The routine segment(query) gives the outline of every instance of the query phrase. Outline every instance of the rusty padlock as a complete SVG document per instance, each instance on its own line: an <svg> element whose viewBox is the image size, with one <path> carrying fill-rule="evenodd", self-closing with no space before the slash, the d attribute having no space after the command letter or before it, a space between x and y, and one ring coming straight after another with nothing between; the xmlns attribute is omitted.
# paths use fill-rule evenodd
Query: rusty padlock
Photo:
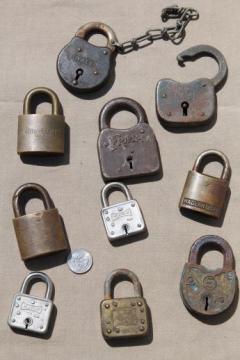
<svg viewBox="0 0 240 360"><path fill-rule="evenodd" d="M230 307L234 299L237 286L237 276L234 267L234 258L232 250L228 242L218 236L211 235L207 235L196 240L192 246L190 252L188 262L185 264L181 279L180 288L182 299L186 307L192 312L203 315L216 315L221 313ZM223 268L214 270L210 270L200 264L202 255L209 250L219 250L223 255L224 259Z"/></svg>
<svg viewBox="0 0 240 360"><path fill-rule="evenodd" d="M182 83L169 79L163 79L158 82L156 90L156 107L158 116L163 123L168 126L193 126L204 125L211 121L216 113L217 103L216 93L223 85L227 77L228 70L226 61L222 53L214 47L206 45L197 45L199 46L194 46L179 54L177 58L179 65L184 66L186 61L193 61L199 58L207 56L215 59L220 67L217 75L213 79L201 78L188 83Z"/></svg>
<svg viewBox="0 0 240 360"><path fill-rule="evenodd" d="M28 183L19 187L15 192L13 196L13 209L15 217L13 223L20 252L22 260L26 260L68 249L68 244L66 239L62 222L58 211L54 206L46 189L41 186L41 185L33 183ZM36 193L43 201L45 209L33 213L27 214L25 212L25 207L22 202L22 196L30 193L31 192Z"/></svg>
<svg viewBox="0 0 240 360"><path fill-rule="evenodd" d="M53 90L43 87L38 87L29 91L25 97L23 107L23 114L18 116L18 136L17 151L19 155L43 155L64 154L65 126L65 119L61 112L61 107L59 99L57 95ZM52 114L33 114L31 108L33 98L42 94L47 96L50 98L52 105Z"/></svg>
<svg viewBox="0 0 240 360"><path fill-rule="evenodd" d="M229 184L231 175L231 167L228 158L221 152L217 150L208 150L201 153L196 160L192 170L188 174L184 187L180 201L179 206L180 209L187 209L205 214L218 219L222 214L224 209L229 188ZM208 158L219 161L223 164L223 169L221 178L217 178L213 176L207 175L202 173L202 166L204 165L204 161Z"/></svg>
<svg viewBox="0 0 240 360"><path fill-rule="evenodd" d="M121 338L141 337L146 336L149 332L150 325L149 318L149 313L146 301L143 297L142 288L138 278L132 271L125 269L118 269L111 272L105 280L104 289L104 299L100 305L101 318L102 334L106 340L111 340ZM117 281L125 280L125 279L133 283L134 289L134 297L122 298L113 298L113 287Z"/></svg>
<svg viewBox="0 0 240 360"><path fill-rule="evenodd" d="M110 101L104 106L100 114L99 119L100 134L98 140L98 152L100 165L103 178L107 181L119 179L143 176L157 174L160 170L161 166L159 150L157 141L153 131L149 125L145 111L139 103L131 99L121 97ZM110 121L113 115L122 110L129 111L136 115L138 121L136 125L130 128L124 129L120 129L110 128Z"/></svg>

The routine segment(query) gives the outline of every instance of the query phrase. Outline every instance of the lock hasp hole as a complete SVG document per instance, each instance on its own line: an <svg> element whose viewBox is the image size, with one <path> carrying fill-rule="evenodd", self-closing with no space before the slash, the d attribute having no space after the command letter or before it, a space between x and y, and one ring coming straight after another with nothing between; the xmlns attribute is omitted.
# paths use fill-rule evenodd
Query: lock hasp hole
<svg viewBox="0 0 240 360"><path fill-rule="evenodd" d="M94 33L93 35L93 33L88 36L88 42L92 44L93 45L100 47L107 47L107 39L105 35L99 32L100 33Z"/></svg>
<svg viewBox="0 0 240 360"><path fill-rule="evenodd" d="M208 269L211 270L219 269L223 267L223 257L222 253L216 250L209 250L203 254L201 258L201 265L202 265Z"/></svg>
<svg viewBox="0 0 240 360"><path fill-rule="evenodd" d="M115 189L112 189L112 191L110 191L108 196L109 202L109 206L120 203L127 201L125 194L121 191L117 189L113 188Z"/></svg>
<svg viewBox="0 0 240 360"><path fill-rule="evenodd" d="M113 115L110 121L110 126L111 128L120 129L125 129L133 127L137 124L137 117L132 112L124 110L121 110Z"/></svg>

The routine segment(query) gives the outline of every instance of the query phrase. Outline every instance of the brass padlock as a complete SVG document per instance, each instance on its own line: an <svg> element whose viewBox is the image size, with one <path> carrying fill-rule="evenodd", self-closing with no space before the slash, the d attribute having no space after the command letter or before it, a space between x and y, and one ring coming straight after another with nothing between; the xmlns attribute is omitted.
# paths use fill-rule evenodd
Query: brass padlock
<svg viewBox="0 0 240 360"><path fill-rule="evenodd" d="M208 150L201 153L196 160L194 165L192 171L189 171L184 187L180 201L179 206L180 209L187 209L201 213L218 219L222 215L229 189L229 185L231 174L231 167L228 158L221 152L217 150ZM205 160L210 157L222 163L223 167L221 178L217 178L212 176L201 173Z"/></svg>
<svg viewBox="0 0 240 360"><path fill-rule="evenodd" d="M15 192L13 196L13 209L15 217L13 223L20 252L22 260L26 260L68 249L68 244L66 239L62 222L58 211L54 206L46 189L41 186L41 185L33 183L28 183L19 187ZM40 197L44 203L45 209L33 213L27 214L25 212L25 205L23 207L22 196L28 194L33 191Z"/></svg>
<svg viewBox="0 0 240 360"><path fill-rule="evenodd" d="M191 248L188 261L185 265L181 278L180 291L185 306L192 312L203 315L216 315L221 313L230 307L235 297L237 285L237 276L234 267L234 258L232 250L229 244L225 240L218 236L208 235L199 238L194 243ZM223 268L214 270L210 270L200 264L202 255L209 250L219 250L223 255L224 259Z"/></svg>
<svg viewBox="0 0 240 360"><path fill-rule="evenodd" d="M126 269L118 269L111 272L105 280L104 289L104 300L100 303L101 319L102 333L105 339L109 340L121 338L139 337L146 336L149 332L150 323L149 320L149 312L146 301L143 297L142 288L138 278L133 272ZM120 281L125 279L133 283L135 296L127 298L113 298L113 286L116 282L116 280Z"/></svg>
<svg viewBox="0 0 240 360"><path fill-rule="evenodd" d="M61 113L61 106L57 95L53 90L43 87L39 87L29 91L25 97L23 107L23 114L18 116L18 136L17 151L19 155L43 155L64 154L65 126L65 121L64 117ZM40 114L32 113L31 105L33 97L39 96L41 94L45 95L50 98L52 105L52 114Z"/></svg>

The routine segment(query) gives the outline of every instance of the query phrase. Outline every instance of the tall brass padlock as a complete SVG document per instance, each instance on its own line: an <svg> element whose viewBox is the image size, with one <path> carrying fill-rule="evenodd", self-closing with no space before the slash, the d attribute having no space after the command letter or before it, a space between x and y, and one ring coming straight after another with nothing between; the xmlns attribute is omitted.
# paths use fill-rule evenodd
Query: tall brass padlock
<svg viewBox="0 0 240 360"><path fill-rule="evenodd" d="M64 154L65 130L65 119L61 112L61 107L59 99L57 95L53 90L43 87L39 87L29 91L25 97L23 107L23 114L18 116L18 136L17 151L19 155L43 155ZM42 94L50 98L52 105L52 114L40 114L32 113L31 107L33 98Z"/></svg>
<svg viewBox="0 0 240 360"><path fill-rule="evenodd" d="M188 262L185 264L181 279L180 288L182 299L186 307L192 312L203 315L216 315L221 313L230 307L235 297L237 286L237 276L234 267L234 258L232 250L229 244L225 240L218 236L211 235L207 235L196 240L192 246L190 252ZM223 255L224 261L222 269L210 270L200 264L202 255L209 250L219 250Z"/></svg>
<svg viewBox="0 0 240 360"><path fill-rule="evenodd" d="M15 217L13 223L20 252L22 260L26 260L68 249L68 244L65 235L62 221L57 209L54 206L46 189L41 186L41 185L33 183L28 183L19 187L15 192L13 196L13 209ZM29 195L30 192L34 192L37 196L41 198L46 209L28 214L25 213L25 206L23 206L22 197L24 195Z"/></svg>
<svg viewBox="0 0 240 360"><path fill-rule="evenodd" d="M118 269L111 272L105 280L104 289L104 299L100 305L101 318L102 334L106 340L111 340L120 338L141 337L146 336L149 332L150 325L149 318L149 312L146 301L143 297L142 288L138 278L133 272L126 269ZM116 280L120 281L126 279L133 283L134 289L134 297L124 298L113 298L113 286L116 282Z"/></svg>
<svg viewBox="0 0 240 360"><path fill-rule="evenodd" d="M201 153L196 160L194 165L192 171L189 171L184 187L180 201L179 206L180 209L187 209L205 214L218 219L222 214L224 209L229 188L229 184L231 175L231 167L228 158L221 152L217 150L208 150ZM210 157L214 160L220 161L223 165L223 169L221 178L217 178L213 176L207 175L201 172L204 164L204 160Z"/></svg>
<svg viewBox="0 0 240 360"><path fill-rule="evenodd" d="M119 179L143 176L149 175L153 175L160 172L161 166L159 150L157 141L153 131L149 125L145 111L140 104L133 100L128 98L118 98L110 101L104 106L100 114L99 119L100 132L98 140L98 152L100 165L103 178L107 181ZM138 118L138 123L133 127L125 129L120 129L110 128L110 121L113 115L122 110L126 110L132 112Z"/></svg>

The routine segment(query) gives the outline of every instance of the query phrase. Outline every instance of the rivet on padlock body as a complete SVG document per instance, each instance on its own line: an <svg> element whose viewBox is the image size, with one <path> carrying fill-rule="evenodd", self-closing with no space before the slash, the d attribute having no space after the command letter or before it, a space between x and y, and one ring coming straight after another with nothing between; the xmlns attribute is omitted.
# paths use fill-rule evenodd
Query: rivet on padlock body
<svg viewBox="0 0 240 360"><path fill-rule="evenodd" d="M54 206L46 189L41 186L40 184L29 183L21 186L16 190L13 196L13 207L15 218L13 219L13 223L19 248L22 260L26 260L45 255L69 249L68 248L68 244L66 239L62 222L58 210ZM31 190L37 193L43 201L45 209L27 215L21 205L22 195L30 192Z"/></svg>
<svg viewBox="0 0 240 360"><path fill-rule="evenodd" d="M138 278L133 272L126 269L117 269L110 273L105 281L104 288L104 299L100 305L101 318L102 334L106 340L111 340L120 338L141 337L146 336L150 329L149 315L146 301L143 297L142 288ZM114 283L117 279L120 280L126 279L132 282L134 287L134 297L122 298L113 298L113 287Z"/></svg>
<svg viewBox="0 0 240 360"><path fill-rule="evenodd" d="M136 200L133 199L129 190L123 183L113 182L114 183L109 183L103 187L101 195L103 208L102 207L101 214L102 218L108 238L112 241L131 236L136 235L145 231L146 231L146 226L139 206ZM115 204L109 206L108 200L107 198L110 191L115 188L123 191L127 198L127 201Z"/></svg>
<svg viewBox="0 0 240 360"><path fill-rule="evenodd" d="M39 87L29 91L25 97L23 108L23 114L18 116L18 138L17 151L19 155L45 155L64 154L65 138L65 119L61 112L61 106L57 95L53 90L43 87ZM50 98L52 105L52 114L33 114L31 108L32 98L42 94L46 95Z"/></svg>
<svg viewBox="0 0 240 360"><path fill-rule="evenodd" d="M200 154L196 160L192 170L188 174L184 187L180 201L179 206L180 209L187 209L202 213L203 214L218 218L222 215L229 190L229 185L231 174L231 167L228 158L221 152L217 150L207 150ZM223 169L221 178L217 178L213 176L207 175L200 172L200 168L203 164L203 161L210 157L214 157L214 160L220 161L223 165Z"/></svg>
<svg viewBox="0 0 240 360"><path fill-rule="evenodd" d="M19 293L14 296L8 320L8 323L11 328L21 330L28 332L33 332L41 334L46 334L49 328L53 306L52 297L53 299L53 290L54 286L51 280L45 273L37 272L33 272L28 274L23 283ZM44 298L42 298L28 294L29 288L33 281L41 281L45 283L47 288L46 293Z"/></svg>
<svg viewBox="0 0 240 360"><path fill-rule="evenodd" d="M182 275L180 287L181 296L185 305L190 311L203 315L216 315L221 313L230 307L234 299L237 285L237 278L234 266L234 258L232 250L229 244L223 239L218 236L208 235L197 239L191 248L188 261L185 265ZM202 255L209 250L219 250L223 255L224 259L223 268L214 270L210 270L200 264Z"/></svg>
<svg viewBox="0 0 240 360"><path fill-rule="evenodd" d="M57 68L58 74L62 82L70 91L77 92L84 92L96 90L104 84L108 79L111 72L111 69L114 65L114 57L116 53L116 48L113 43L118 42L114 31L107 25L100 22L91 22L80 27L75 36L60 52L57 61ZM100 33L107 37L107 46L103 47L96 46L88 42L87 39L90 35Z"/></svg>
<svg viewBox="0 0 240 360"><path fill-rule="evenodd" d="M213 79L201 78L188 83L182 83L169 79L163 79L158 82L156 90L156 107L159 118L168 126L193 126L204 125L211 121L216 113L217 102L216 93L223 85L227 77L228 70L226 61L223 55L220 51L213 47L205 45L197 45L199 46L194 46L181 53L177 56L177 60L182 67L186 61L193 61L199 58L206 56L214 58L217 62L219 66L219 72Z"/></svg>
<svg viewBox="0 0 240 360"><path fill-rule="evenodd" d="M158 144L152 128L149 126L147 117L145 111L139 103L129 98L118 98L110 101L103 107L99 117L99 121L100 133L98 139L98 153L102 176L107 181L119 179L143 176L154 175L160 172L161 166ZM122 110L131 111L137 118L138 122L135 126L125 129L120 129L110 128L110 123L112 116Z"/></svg>

